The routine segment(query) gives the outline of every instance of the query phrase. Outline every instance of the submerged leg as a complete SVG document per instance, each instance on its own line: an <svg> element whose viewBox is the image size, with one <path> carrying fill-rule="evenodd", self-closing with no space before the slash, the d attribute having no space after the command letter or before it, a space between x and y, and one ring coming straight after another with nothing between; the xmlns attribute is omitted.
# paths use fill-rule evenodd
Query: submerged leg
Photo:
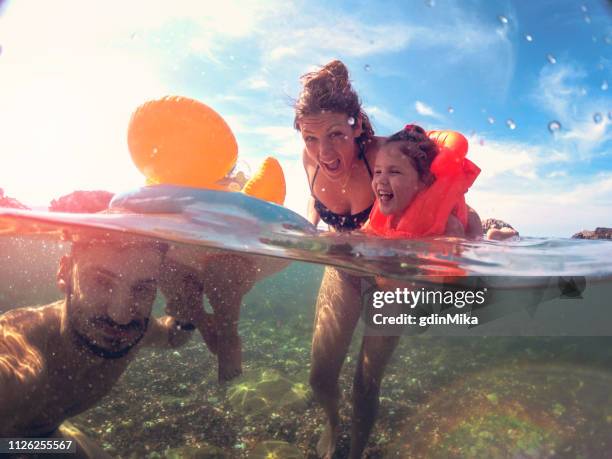
<svg viewBox="0 0 612 459"><path fill-rule="evenodd" d="M204 282L204 288L214 312L217 335L218 376L219 383L231 380L242 373L242 361L241 342L238 332L238 327L242 298L250 290L254 283L256 271L253 265L243 257L235 255L221 255L211 258Z"/></svg>
<svg viewBox="0 0 612 459"><path fill-rule="evenodd" d="M352 335L361 311L361 301L359 289L359 279L329 266L325 271L317 301L312 347L310 382L315 398L322 406L327 417L326 426L317 446L317 451L320 456L331 459L336 447L339 424L338 406L340 395L338 384L339 375L351 341Z"/></svg>
<svg viewBox="0 0 612 459"><path fill-rule="evenodd" d="M353 407L353 417L352 422L350 458L359 459L362 454L375 421L379 404L379 392L384 370L392 355L399 341L399 336L364 336L354 380L352 401Z"/></svg>

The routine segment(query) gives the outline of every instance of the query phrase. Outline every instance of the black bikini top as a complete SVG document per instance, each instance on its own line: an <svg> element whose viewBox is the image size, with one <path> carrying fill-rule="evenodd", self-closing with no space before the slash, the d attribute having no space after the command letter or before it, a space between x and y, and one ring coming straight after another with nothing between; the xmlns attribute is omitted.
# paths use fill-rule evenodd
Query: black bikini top
<svg viewBox="0 0 612 459"><path fill-rule="evenodd" d="M314 207L323 221L338 231L343 232L351 231L360 228L367 220L371 211L373 204L367 208L355 214L339 214L334 212L329 209L319 200L315 197L313 192L315 180L321 166L317 165L312 181L310 184L311 194L314 199ZM359 148L359 153L358 158L363 160L371 178L373 178L372 172L365 155L365 142L358 142Z"/></svg>

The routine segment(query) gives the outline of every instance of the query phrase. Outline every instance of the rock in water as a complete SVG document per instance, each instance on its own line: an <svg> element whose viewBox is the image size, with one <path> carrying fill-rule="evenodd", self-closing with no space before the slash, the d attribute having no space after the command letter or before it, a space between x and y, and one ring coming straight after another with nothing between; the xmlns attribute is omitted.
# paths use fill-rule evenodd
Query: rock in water
<svg viewBox="0 0 612 459"><path fill-rule="evenodd" d="M1 187L0 190L0 207L22 209L29 210L29 208L21 203L17 200L4 195L4 191Z"/></svg>
<svg viewBox="0 0 612 459"><path fill-rule="evenodd" d="M577 233L572 236L573 239L587 239L594 240L603 239L612 240L612 228L601 227L597 227L594 231L586 230L581 231Z"/></svg>
<svg viewBox="0 0 612 459"><path fill-rule="evenodd" d="M49 206L49 211L56 212L85 213L93 213L102 211L107 209L110 202L114 195L113 193L106 191L99 190L93 191L83 191L79 190L63 196L56 200L52 200Z"/></svg>
<svg viewBox="0 0 612 459"><path fill-rule="evenodd" d="M509 228L513 230L515 230L511 225L507 223L502 220L492 218L488 218L482 222L483 232L485 235L490 228L496 229Z"/></svg>

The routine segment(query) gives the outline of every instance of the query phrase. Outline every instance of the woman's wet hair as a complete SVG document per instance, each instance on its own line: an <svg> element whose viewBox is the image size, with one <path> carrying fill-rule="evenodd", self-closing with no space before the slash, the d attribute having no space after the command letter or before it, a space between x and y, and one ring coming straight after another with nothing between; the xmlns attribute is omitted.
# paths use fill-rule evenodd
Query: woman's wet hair
<svg viewBox="0 0 612 459"><path fill-rule="evenodd" d="M426 185L431 185L435 180L435 176L430 172L431 165L439 151L436 143L429 138L425 130L421 127L417 125L407 125L405 128L388 137L385 142L385 145L394 142L401 142L400 151L412 159L420 179Z"/></svg>
<svg viewBox="0 0 612 459"><path fill-rule="evenodd" d="M340 60L333 60L320 68L319 70L307 73L300 78L303 88L298 98L294 104L295 113L294 124L295 129L299 130L299 121L302 117L316 115L327 112L342 113L356 120L361 118L362 122L363 133L359 140L366 140L374 136L374 132L370 120L361 107L361 102L349 79L348 69Z"/></svg>

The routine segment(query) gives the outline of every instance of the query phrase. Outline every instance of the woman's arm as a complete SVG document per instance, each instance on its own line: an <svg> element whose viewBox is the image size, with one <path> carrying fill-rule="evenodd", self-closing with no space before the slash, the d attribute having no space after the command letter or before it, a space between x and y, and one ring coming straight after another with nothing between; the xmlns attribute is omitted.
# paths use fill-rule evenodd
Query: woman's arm
<svg viewBox="0 0 612 459"><path fill-rule="evenodd" d="M314 205L316 200L312 194L313 192L311 188L311 178L309 171L314 174L315 167L310 161L305 148L303 151L303 163L304 169L311 194L308 201L307 208L307 220L311 223L316 227L320 220L320 216Z"/></svg>
<svg viewBox="0 0 612 459"><path fill-rule="evenodd" d="M311 223L316 227L318 224L320 220L320 216L314 205L315 204L315 200L313 196L310 196L307 207L307 218L310 223Z"/></svg>

